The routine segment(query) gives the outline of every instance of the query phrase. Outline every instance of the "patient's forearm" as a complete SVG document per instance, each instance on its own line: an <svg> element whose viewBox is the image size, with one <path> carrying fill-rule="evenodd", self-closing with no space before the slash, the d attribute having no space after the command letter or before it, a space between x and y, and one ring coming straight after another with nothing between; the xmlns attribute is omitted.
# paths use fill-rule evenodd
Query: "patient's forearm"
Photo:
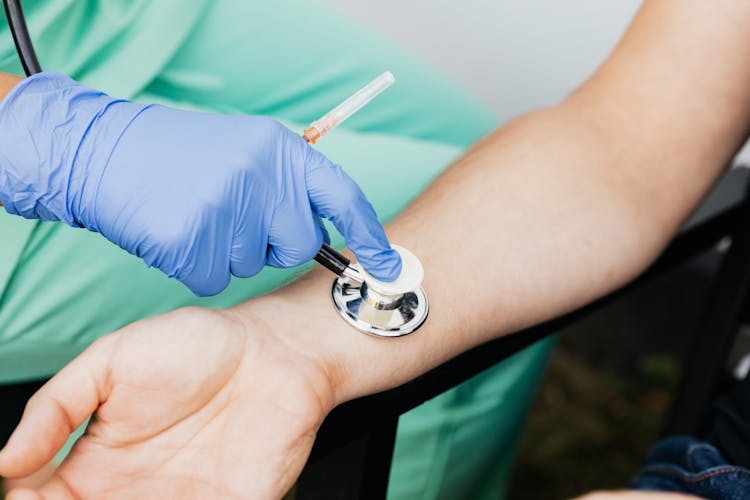
<svg viewBox="0 0 750 500"><path fill-rule="evenodd" d="M623 41L601 70L563 104L520 119L484 140L441 177L387 229L391 240L413 250L422 260L426 270L425 285L431 304L431 315L419 333L397 340L373 339L353 331L333 313L328 296L331 276L320 271L259 302L280 326L279 331L296 331L289 340L322 357L333 375L339 401L397 385L467 349L492 338L559 315L619 287L642 271L658 254L722 170L745 136L750 108L750 36L743 27L750 19L750 4L727 0L708 3L701 0L655 0L647 2Z"/></svg>
<svg viewBox="0 0 750 500"><path fill-rule="evenodd" d="M669 237L666 230L654 226L622 191L613 189L607 180L594 174L604 156L589 129L580 125L573 107L558 107L529 116L486 139L433 184L409 209L387 228L390 240L411 249L423 261L431 312L424 326L417 333L400 339L377 339L355 332L338 317L330 303L331 273L320 270L262 300L282 335L292 334L306 352L317 352L331 368L339 402L397 385L484 341L555 316L591 300L629 280L647 265Z"/></svg>

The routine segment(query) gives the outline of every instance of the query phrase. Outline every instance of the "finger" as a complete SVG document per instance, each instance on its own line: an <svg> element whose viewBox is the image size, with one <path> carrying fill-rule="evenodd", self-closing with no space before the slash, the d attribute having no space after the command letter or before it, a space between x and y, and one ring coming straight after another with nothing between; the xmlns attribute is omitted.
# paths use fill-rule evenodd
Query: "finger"
<svg viewBox="0 0 750 500"><path fill-rule="evenodd" d="M232 246L231 255L230 270L232 275L242 278L246 278L251 277L259 273L263 268L266 262L266 256L267 246L264 239L258 238L253 238L254 234L250 236L245 232L237 236Z"/></svg>
<svg viewBox="0 0 750 500"><path fill-rule="evenodd" d="M56 475L37 491L29 489L24 489L12 490L5 500L72 500L78 497L63 479Z"/></svg>
<svg viewBox="0 0 750 500"><path fill-rule="evenodd" d="M82 497L80 495L76 495L74 491L70 487L66 481L56 474L53 478L42 487L38 492L43 500L71 500Z"/></svg>
<svg viewBox="0 0 750 500"><path fill-rule="evenodd" d="M182 263L175 264L166 260L164 268L160 267L163 271L168 272L173 269L179 269L175 277L189 288L196 296L213 296L224 290L230 284L230 256L232 240L232 232L226 230L226 224L221 213L213 210L205 210L196 226L202 230L195 231L187 246L189 253L181 256Z"/></svg>
<svg viewBox="0 0 750 500"><path fill-rule="evenodd" d="M288 203L277 207L274 216L269 237L268 265L275 267L281 267L285 268L300 265L311 260L320 249L324 240L323 229L314 216L308 200L303 194L299 207Z"/></svg>
<svg viewBox="0 0 750 500"><path fill-rule="evenodd" d="M306 175L308 195L312 206L316 213L330 220L345 239L348 247L354 252L359 262L374 278L385 281L393 281L399 276L402 264L399 254L391 248L384 231L373 208L358 185L337 165L333 164L320 153L311 149L311 155L307 165Z"/></svg>
<svg viewBox="0 0 750 500"><path fill-rule="evenodd" d="M16 489L9 492L6 496L6 500L43 500L44 498L41 494L35 491L28 489Z"/></svg>
<svg viewBox="0 0 750 500"><path fill-rule="evenodd" d="M54 476L57 470L57 465L54 460L52 460L31 475L12 479L5 479L4 484L6 490L9 491L16 489L35 489L42 486Z"/></svg>
<svg viewBox="0 0 750 500"><path fill-rule="evenodd" d="M215 266L222 268L216 270L208 269L208 272L192 272L176 278L180 281L193 293L198 297L210 297L218 294L227 288L231 280L230 272L226 266ZM210 266L197 266L203 268Z"/></svg>
<svg viewBox="0 0 750 500"><path fill-rule="evenodd" d="M293 267L310 261L320 249L324 240L323 230L317 221L316 216L307 194L307 180L304 171L308 152L313 150L298 136L289 134L288 139L289 147L285 148L282 162L290 167L280 170L281 197L277 201L270 227L268 241L268 265L275 267Z"/></svg>
<svg viewBox="0 0 750 500"><path fill-rule="evenodd" d="M116 345L116 337L111 335L97 341L50 380L31 398L27 404L20 422L5 446L0 452L0 475L10 478L28 476L48 463L63 446L71 433L81 425L109 395L108 362Z"/></svg>
<svg viewBox="0 0 750 500"><path fill-rule="evenodd" d="M261 207L272 206L275 202L270 192L258 193L250 199L244 201L247 205L245 210L240 209L235 225L230 258L230 263L231 274L241 278L245 278L253 276L260 272L266 264L269 238L268 229L271 224L270 214L274 213Z"/></svg>

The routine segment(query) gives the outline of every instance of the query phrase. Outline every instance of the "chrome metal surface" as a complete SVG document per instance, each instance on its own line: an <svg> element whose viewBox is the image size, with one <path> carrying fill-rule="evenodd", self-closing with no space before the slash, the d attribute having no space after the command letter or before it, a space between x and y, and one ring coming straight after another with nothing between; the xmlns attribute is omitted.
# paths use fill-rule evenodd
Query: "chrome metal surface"
<svg viewBox="0 0 750 500"><path fill-rule="evenodd" d="M378 310L391 310L399 308L402 304L404 300L404 294L394 295L385 295L377 292L368 286L366 282L360 286L360 295L369 305Z"/></svg>
<svg viewBox="0 0 750 500"><path fill-rule="evenodd" d="M384 296L369 290L364 282L350 279L346 277L337 277L334 281L332 287L332 298L335 308L344 320L359 331L381 337L400 337L413 332L421 326L427 317L429 310L428 300L424 290L421 286L417 290L398 296Z"/></svg>
<svg viewBox="0 0 750 500"><path fill-rule="evenodd" d="M364 281L362 276L357 269L351 266L347 266L343 272L340 278L352 284L362 284Z"/></svg>

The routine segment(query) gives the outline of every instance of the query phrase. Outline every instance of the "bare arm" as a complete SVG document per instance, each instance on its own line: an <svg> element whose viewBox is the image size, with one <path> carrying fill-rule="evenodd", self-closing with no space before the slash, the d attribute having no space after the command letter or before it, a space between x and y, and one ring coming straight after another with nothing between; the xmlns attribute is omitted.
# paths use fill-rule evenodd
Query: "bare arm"
<svg viewBox="0 0 750 500"><path fill-rule="evenodd" d="M519 119L486 138L457 163L389 227L389 239L413 250L425 263L425 286L431 301L431 315L421 332L403 339L385 341L355 334L332 312L326 295L331 277L321 270L266 299L274 321L291 321L288 330L312 352L320 352L336 378L337 402L399 384L475 345L573 309L616 288L635 277L655 258L719 175L746 136L750 114L750 32L743 28L750 20L750 3L733 1L648 0L618 47L598 72L562 104ZM280 309L294 314L277 314Z"/></svg>

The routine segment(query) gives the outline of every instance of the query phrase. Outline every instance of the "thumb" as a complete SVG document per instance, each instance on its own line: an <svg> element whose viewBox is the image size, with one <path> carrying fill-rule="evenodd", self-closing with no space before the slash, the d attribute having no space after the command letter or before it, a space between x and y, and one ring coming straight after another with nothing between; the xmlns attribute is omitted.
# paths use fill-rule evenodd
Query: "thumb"
<svg viewBox="0 0 750 500"><path fill-rule="evenodd" d="M98 407L100 403L105 400L109 392L107 364L115 345L114 338L110 335L97 341L50 380L31 398L27 404L20 422L5 446L0 452L0 475L11 478L27 476L38 470L50 461L63 446L71 433L81 425Z"/></svg>
<svg viewBox="0 0 750 500"><path fill-rule="evenodd" d="M401 269L401 259L399 254L391 248L382 226L378 220L375 211L356 182L343 171L341 167L329 161L322 153L311 148L306 170L306 177L308 196L313 210L318 214L330 220L345 239L348 247L354 252L358 261L372 277L384 281L393 281L399 276Z"/></svg>

